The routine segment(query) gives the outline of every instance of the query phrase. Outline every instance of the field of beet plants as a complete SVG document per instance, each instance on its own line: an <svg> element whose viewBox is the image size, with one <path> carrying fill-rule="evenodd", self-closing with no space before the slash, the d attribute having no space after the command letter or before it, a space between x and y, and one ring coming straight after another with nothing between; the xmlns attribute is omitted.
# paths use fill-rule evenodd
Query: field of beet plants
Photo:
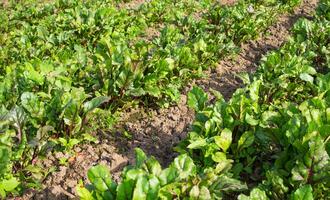
<svg viewBox="0 0 330 200"><path fill-rule="evenodd" d="M320 0L119 0L1 0L0 5L0 199L24 200L28 199L137 200L172 199L207 200L215 199L234 200L330 200L330 0Z"/></svg>

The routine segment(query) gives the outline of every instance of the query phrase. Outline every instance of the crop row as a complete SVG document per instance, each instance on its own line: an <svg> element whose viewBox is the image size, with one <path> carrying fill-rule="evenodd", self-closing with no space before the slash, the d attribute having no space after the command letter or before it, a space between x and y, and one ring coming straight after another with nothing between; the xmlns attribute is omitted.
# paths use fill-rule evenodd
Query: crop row
<svg viewBox="0 0 330 200"><path fill-rule="evenodd" d="M176 16L182 16L189 15L198 8L197 4L180 2L174 4L169 1L164 1L154 0L144 4L137 8L119 9L114 1L87 1L83 2L71 0L72 1L63 1L59 0L52 3L46 4L42 4L35 2L14 4L9 8L5 9L1 14L3 38L1 38L2 49L1 56L3 64L9 65L17 62L28 61L33 58L47 58L58 57L59 54L67 54L71 55L78 50L74 46L79 46L85 49L89 54L93 53L95 46L100 38L108 36L113 37L119 36L124 37L129 40L143 33L147 27L153 26L154 22L164 23L168 23L175 20ZM155 15L150 15L150 13L163 13L159 16ZM170 14L168 10L176 11ZM172 9L175 5L177 9Z"/></svg>
<svg viewBox="0 0 330 200"><path fill-rule="evenodd" d="M107 118L113 111L129 102L136 101L164 105L179 98L179 90L185 81L197 75L204 69L211 66L222 56L235 52L242 42L256 37L275 21L277 14L290 10L294 6L299 4L300 0L266 1L249 0L239 2L233 6L221 6L210 1L202 1L198 9L204 8L208 10L201 16L193 16L195 1L186 1L178 2L154 0L136 10L124 9L118 11L113 1L87 1L83 3L76 0L59 0L51 4L33 7L16 3L15 8L7 10L1 16L4 22L0 40L0 153L1 157L0 184L0 192L3 197L8 192L19 192L28 187L36 187L40 185L40 180L46 172L34 165L37 158L54 149L68 150L82 139L91 139L84 129L92 112L107 123ZM164 22L160 35L151 40L138 39L149 24ZM166 12L159 16L148 16L155 9L167 11L171 7L175 12ZM184 5L191 5L187 12Z"/></svg>
<svg viewBox="0 0 330 200"><path fill-rule="evenodd" d="M147 158L141 149L136 149L136 164L125 168L122 173L122 181L118 184L111 180L111 175L105 166L99 165L91 168L88 172L88 177L91 183L85 189L82 184L77 188L78 193L82 199L233 199L237 198L241 200L272 199L287 199L298 200L327 199L330 195L330 69L330 1L321 0L314 20L301 19L293 26L291 39L279 50L270 53L263 58L256 73L252 75L240 75L246 86L236 91L230 100L226 102L221 95L215 91L216 102L212 103L208 102L208 95L196 86L189 94L188 105L196 111L196 116L192 130L187 137L176 149L181 153L166 169L162 169L154 157Z"/></svg>

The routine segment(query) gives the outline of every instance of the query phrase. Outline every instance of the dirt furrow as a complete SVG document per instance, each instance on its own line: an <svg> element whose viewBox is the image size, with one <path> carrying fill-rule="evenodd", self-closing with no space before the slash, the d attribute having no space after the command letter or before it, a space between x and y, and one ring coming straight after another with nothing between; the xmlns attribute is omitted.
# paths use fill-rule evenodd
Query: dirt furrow
<svg viewBox="0 0 330 200"><path fill-rule="evenodd" d="M265 34L256 40L242 45L241 48L241 52L237 55L233 57L224 59L220 61L216 69L208 72L208 78L202 80L198 80L196 84L207 90L210 88L214 89L222 93L225 98L229 99L235 90L242 85L241 81L234 75L241 72L247 72L252 73L256 68L262 56L266 54L267 52L278 49L287 39L290 33L290 29L297 20L302 17L308 18L312 18L312 14L317 5L318 0L304 0L302 5L296 9L295 9L293 13L284 15L279 17L277 23L270 27Z"/></svg>
<svg viewBox="0 0 330 200"><path fill-rule="evenodd" d="M268 29L267 33L260 37L255 41L244 44L241 46L242 51L236 56L220 61L217 68L209 71L206 78L195 81L184 89L179 104L166 109L152 110L135 109L122 114L121 125L116 133L100 133L100 143L91 145L85 144L74 149L75 156L70 158L67 166L60 166L59 170L50 175L44 182L45 189L40 192L30 190L24 195L23 199L72 199L75 195L75 190L78 180L86 180L86 175L88 168L98 163L104 164L110 167L111 171L115 180L119 180L120 172L126 164L133 164L134 160L134 147L140 147L149 155L154 155L165 167L176 155L172 148L182 139L186 136L194 117L194 113L186 107L186 95L194 83L207 90L212 88L221 92L227 100L236 89L243 85L234 74L241 72L253 72L258 64L261 57L271 50L277 49L288 39L292 25L301 17L305 17L310 18L317 5L317 0L304 0L303 4L291 13L280 16L275 24ZM58 159L69 155L58 153L48 157L47 161L42 162L45 168L52 166L59 166ZM128 133L132 135L131 140L123 136L124 129Z"/></svg>

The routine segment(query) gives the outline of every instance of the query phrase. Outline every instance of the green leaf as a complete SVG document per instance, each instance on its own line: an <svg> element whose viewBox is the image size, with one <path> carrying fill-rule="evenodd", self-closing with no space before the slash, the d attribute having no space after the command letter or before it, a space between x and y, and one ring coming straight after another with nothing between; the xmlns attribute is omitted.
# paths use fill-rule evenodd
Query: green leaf
<svg viewBox="0 0 330 200"><path fill-rule="evenodd" d="M111 176L109 171L108 168L102 165L98 165L89 169L87 174L88 178L90 181L98 191L103 192L104 192L108 191L112 193L115 191L116 187L115 183L111 180Z"/></svg>
<svg viewBox="0 0 330 200"><path fill-rule="evenodd" d="M148 184L149 186L147 194L147 200L152 200L157 199L159 190L160 188L160 182L158 178L156 176L152 175L150 176L149 177Z"/></svg>
<svg viewBox="0 0 330 200"><path fill-rule="evenodd" d="M254 119L253 116L252 116L247 113L246 113L245 117L245 121L252 126L254 126L258 125L259 121L259 120Z"/></svg>
<svg viewBox="0 0 330 200"><path fill-rule="evenodd" d="M246 184L241 183L239 180L229 177L226 175L220 175L217 179L213 184L211 187L214 188L215 191L236 191L234 192L246 190L247 188Z"/></svg>
<svg viewBox="0 0 330 200"><path fill-rule="evenodd" d="M200 111L204 109L205 106L208 99L207 94L200 88L195 86L188 94L188 100L187 102L188 106L196 111Z"/></svg>
<svg viewBox="0 0 330 200"><path fill-rule="evenodd" d="M207 45L203 39L200 39L198 42L194 43L194 50L195 52L200 51L205 51L207 47Z"/></svg>
<svg viewBox="0 0 330 200"><path fill-rule="evenodd" d="M255 101L253 102L258 102L259 96L260 85L262 84L261 80L256 80L258 81L254 81L247 87L249 88L249 92L251 100Z"/></svg>
<svg viewBox="0 0 330 200"><path fill-rule="evenodd" d="M145 176L141 176L139 177L138 177L133 194L132 200L146 200L147 198L147 192L149 188L149 186L147 178Z"/></svg>
<svg viewBox="0 0 330 200"><path fill-rule="evenodd" d="M104 96L98 96L100 97L96 97L89 101L84 103L83 106L85 114L86 113L87 113L98 107L109 100L111 98Z"/></svg>
<svg viewBox="0 0 330 200"><path fill-rule="evenodd" d="M239 73L235 75L242 80L244 85L250 84L251 82L249 75L249 73L245 72L241 72L243 73Z"/></svg>
<svg viewBox="0 0 330 200"><path fill-rule="evenodd" d="M272 194L276 194L276 197L277 195L279 199L284 199L287 195L288 190L289 192L289 188L285 185L284 181L276 171L274 171L269 170L265 172L267 173L266 174L267 182L268 184L271 189Z"/></svg>
<svg viewBox="0 0 330 200"><path fill-rule="evenodd" d="M305 81L308 82L313 83L314 78L310 75L306 73L303 73L299 75L300 79Z"/></svg>
<svg viewBox="0 0 330 200"><path fill-rule="evenodd" d="M206 140L202 138L197 138L199 139L194 139L193 142L190 143L187 147L187 148L192 149L200 149L202 147L206 146L207 144Z"/></svg>
<svg viewBox="0 0 330 200"><path fill-rule="evenodd" d="M267 200L269 199L266 194L266 192L258 188L255 188L251 191L250 196L245 196L247 195L242 194L238 196L238 200Z"/></svg>
<svg viewBox="0 0 330 200"><path fill-rule="evenodd" d="M173 70L175 65L175 61L171 58L166 58L165 61L167 62L168 66L169 69L172 70Z"/></svg>
<svg viewBox="0 0 330 200"><path fill-rule="evenodd" d="M146 171L142 169L137 168L134 168L130 169L126 171L125 170L122 176L126 178L124 179L131 180L135 180L140 176L142 176L146 174Z"/></svg>
<svg viewBox="0 0 330 200"><path fill-rule="evenodd" d="M200 189L199 198L199 200L208 200L212 199L211 196L210 192L208 188L204 186L203 185Z"/></svg>
<svg viewBox="0 0 330 200"><path fill-rule="evenodd" d="M41 74L46 75L53 71L54 70L54 66L52 64L48 63L42 63L41 62L40 67Z"/></svg>
<svg viewBox="0 0 330 200"><path fill-rule="evenodd" d="M246 148L252 145L254 141L254 133L251 131L247 131L243 133L238 142L238 146L237 149L239 150L243 150L241 149Z"/></svg>
<svg viewBox="0 0 330 200"><path fill-rule="evenodd" d="M11 148L9 147L3 146L3 144L9 144L11 142L8 137L7 135L7 138L5 134L2 138L0 134L0 174L2 174L6 173L7 169L8 171L10 167L9 165L11 161Z"/></svg>
<svg viewBox="0 0 330 200"><path fill-rule="evenodd" d="M232 134L231 130L230 130L226 128L221 132L220 136L215 136L214 138L215 142L217 145L218 146L225 152L227 151L231 144L232 140Z"/></svg>
<svg viewBox="0 0 330 200"><path fill-rule="evenodd" d="M135 183L135 181L133 180L124 180L118 185L117 190L117 199L120 200L128 200L132 199L133 191Z"/></svg>
<svg viewBox="0 0 330 200"><path fill-rule="evenodd" d="M0 198L1 196L4 200L6 197L6 192L0 185Z"/></svg>
<svg viewBox="0 0 330 200"><path fill-rule="evenodd" d="M311 186L312 185L307 185L303 186L296 190L293 194L291 198L291 200L311 200L315 199L313 197L313 190Z"/></svg>
<svg viewBox="0 0 330 200"><path fill-rule="evenodd" d="M144 89L144 91L152 96L156 97L160 97L161 93L161 91L159 87L151 85L147 85Z"/></svg>
<svg viewBox="0 0 330 200"><path fill-rule="evenodd" d="M162 171L161 166L157 160L153 157L150 158L146 161L146 165L148 169L148 172L151 174L158 176L161 172Z"/></svg>
<svg viewBox="0 0 330 200"><path fill-rule="evenodd" d="M23 108L18 106L15 106L8 114L7 116L9 121L18 129L21 129L22 131L25 122L27 118L26 113L25 113Z"/></svg>
<svg viewBox="0 0 330 200"><path fill-rule="evenodd" d="M196 167L191 158L185 154L183 154L175 158L175 159L173 163L175 168L177 169L179 175L179 179L181 179L181 180L189 177L190 176L194 176L196 173Z"/></svg>
<svg viewBox="0 0 330 200"><path fill-rule="evenodd" d="M226 155L225 153L221 152L216 152L216 153L212 155L212 160L219 163L224 161L227 160Z"/></svg>
<svg viewBox="0 0 330 200"><path fill-rule="evenodd" d="M143 163L147 160L147 156L145 154L140 148L136 148L135 150L136 158L136 167L138 168L142 167Z"/></svg>
<svg viewBox="0 0 330 200"><path fill-rule="evenodd" d="M86 133L85 133L81 135L83 136L82 137L84 141L92 142L95 143L99 143L99 140L95 137L90 134Z"/></svg>
<svg viewBox="0 0 330 200"><path fill-rule="evenodd" d="M17 179L13 177L14 178L11 178L7 180L2 180L0 183L0 188L3 188L5 191L10 192L14 191L20 183Z"/></svg>
<svg viewBox="0 0 330 200"><path fill-rule="evenodd" d="M329 156L326 150L324 142L322 138L319 133L315 132L308 137L305 136L302 141L300 139L299 142L303 142L303 140L308 140L303 143L308 143L308 152L300 152L302 158L296 161L296 165L292 168L292 179L299 182L306 183L308 182L308 178L316 182L321 181L325 179L329 176L327 172L328 172L330 168L329 161ZM312 171L312 176L309 175Z"/></svg>
<svg viewBox="0 0 330 200"><path fill-rule="evenodd" d="M29 79L35 82L40 85L42 85L44 83L44 79L43 75L36 71L32 65L31 63L26 63L24 75Z"/></svg>
<svg viewBox="0 0 330 200"><path fill-rule="evenodd" d="M72 149L77 143L78 145L80 141L78 139L72 138L74 139L69 139L68 145L69 149Z"/></svg>
<svg viewBox="0 0 330 200"><path fill-rule="evenodd" d="M196 185L194 186L193 186L189 193L190 198L193 199L198 199L199 195L200 195L200 191L198 186Z"/></svg>
<svg viewBox="0 0 330 200"><path fill-rule="evenodd" d="M82 183L81 183L77 185L76 188L77 195L79 196L81 200L92 200L94 199L92 195L89 190L86 189Z"/></svg>
<svg viewBox="0 0 330 200"><path fill-rule="evenodd" d="M42 117L43 112L44 108L44 104L43 103L39 101L38 97L33 93L29 92L24 92L21 96L21 101L22 105L27 111L31 113L32 116L38 117Z"/></svg>
<svg viewBox="0 0 330 200"><path fill-rule="evenodd" d="M167 184L172 183L177 177L178 173L176 169L176 168L171 165L171 166L162 171L158 177L160 181L161 186L163 186Z"/></svg>

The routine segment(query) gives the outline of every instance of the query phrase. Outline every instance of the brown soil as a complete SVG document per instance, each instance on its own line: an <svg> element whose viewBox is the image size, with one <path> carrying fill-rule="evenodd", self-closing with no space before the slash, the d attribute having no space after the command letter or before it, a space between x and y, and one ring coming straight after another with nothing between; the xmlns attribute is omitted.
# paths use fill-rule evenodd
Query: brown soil
<svg viewBox="0 0 330 200"><path fill-rule="evenodd" d="M197 81L197 84L207 91L211 88L221 92L225 99L229 99L233 93L237 88L243 86L239 78L235 76L237 73L244 72L254 72L259 63L261 57L265 55L267 52L278 49L287 39L290 33L290 29L297 20L302 17L310 18L317 5L318 0L304 0L302 5L296 9L292 14L286 14L278 18L277 23L270 27L263 36L259 37L257 40L246 43L241 46L241 52L233 57L226 58L220 61L216 69L208 71L207 78Z"/></svg>
<svg viewBox="0 0 330 200"><path fill-rule="evenodd" d="M220 2L220 4L225 5L232 5L238 0L219 0Z"/></svg>
<svg viewBox="0 0 330 200"><path fill-rule="evenodd" d="M123 167L134 162L134 147L140 147L149 155L154 155L165 167L176 155L172 149L180 140L186 136L194 117L194 113L186 107L186 94L193 84L184 88L181 100L177 106L173 106L167 109L163 109L147 111L140 109L131 110L123 114L121 122L122 125L117 133L99 133L100 144L89 145L87 144L74 148L75 156L70 158L69 166L59 166L58 162L59 158L69 156L58 153L54 155L50 154L47 160L43 162L44 167L54 166L58 166L59 169L48 177L44 183L44 188L41 192L30 191L25 194L22 199L71 199L75 197L75 187L79 179L86 181L86 173L89 168L99 162L108 166L115 180L119 180L120 172ZM310 17L316 6L318 0L304 0L304 3L292 13L281 16L278 20L277 23L270 27L267 33L255 41L242 45L242 50L240 54L232 58L228 58L220 61L217 68L208 72L208 77L194 82L207 90L211 88L219 90L227 100L236 89L242 86L242 83L235 77L235 73L242 72L254 72L260 60L260 58L268 52L279 48L288 38L290 29L296 20L300 17ZM120 130L125 130L132 135L131 139L125 138Z"/></svg>
<svg viewBox="0 0 330 200"><path fill-rule="evenodd" d="M125 2L120 3L118 6L119 8L134 9L138 9L140 5L141 6L145 1L146 0L132 0L130 1L125 3Z"/></svg>
<svg viewBox="0 0 330 200"><path fill-rule="evenodd" d="M9 3L8 0L4 0L0 1L0 8L3 7L3 8L7 7Z"/></svg>

